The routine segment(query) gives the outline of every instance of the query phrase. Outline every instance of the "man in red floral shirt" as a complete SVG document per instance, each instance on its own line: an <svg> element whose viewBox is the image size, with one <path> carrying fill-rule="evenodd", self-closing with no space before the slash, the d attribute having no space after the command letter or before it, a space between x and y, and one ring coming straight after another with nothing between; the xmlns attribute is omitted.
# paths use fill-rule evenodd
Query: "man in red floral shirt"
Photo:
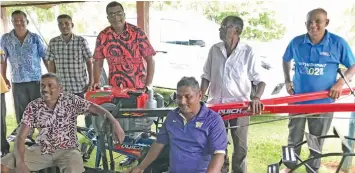
<svg viewBox="0 0 355 173"><path fill-rule="evenodd" d="M93 72L94 74L94 83L92 87L94 90L100 87L100 78L104 60L107 60L109 68L109 73L108 77L110 86L114 87L133 88L142 89L151 86L154 74L155 64L153 57L156 53L143 30L138 27L126 22L125 19L125 13L123 7L120 3L114 1L109 3L106 7L107 18L110 24L110 25L100 32L97 38L95 51L93 56L94 62ZM145 126L150 126L152 121L146 121L142 118L137 119L120 119L120 122L124 130L145 130L136 128L133 124L138 124L137 121L141 121L142 123L147 122ZM122 166L132 163L133 160L126 158L121 163Z"/></svg>
<svg viewBox="0 0 355 173"><path fill-rule="evenodd" d="M29 103L26 107L16 140L14 152L7 155L1 159L1 172L7 173L12 169L16 169L16 172L25 173L30 173L30 171L37 171L48 167L59 166L60 172L69 173L81 173L85 171L81 154L78 149L77 128L77 115L89 112L93 114L106 117L110 121L113 126L114 135L119 142L124 141L124 132L120 125L108 111L97 105L72 94L62 93L62 86L59 78L53 73L47 73L41 77L41 97ZM39 128L39 133L36 139L36 144L26 149L24 143L28 134L32 128Z"/></svg>
<svg viewBox="0 0 355 173"><path fill-rule="evenodd" d="M100 32L97 38L95 51L94 52L94 84L93 88L97 88L99 85L100 77L102 70L104 58L107 60L109 67L109 84L112 86L121 87L138 88L142 89L152 84L155 63L153 57L156 53L143 30L138 27L128 23L125 20L125 15L124 10L121 4L115 1L113 1L107 5L106 9L107 17L111 25Z"/></svg>

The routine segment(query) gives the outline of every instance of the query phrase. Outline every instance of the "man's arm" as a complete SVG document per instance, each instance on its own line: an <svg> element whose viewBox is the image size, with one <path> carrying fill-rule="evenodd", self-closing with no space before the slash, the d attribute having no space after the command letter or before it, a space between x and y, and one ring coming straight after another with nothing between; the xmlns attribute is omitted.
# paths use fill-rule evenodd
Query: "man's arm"
<svg viewBox="0 0 355 173"><path fill-rule="evenodd" d="M46 46L44 41L39 35L35 35L37 36L37 49L39 57L41 57L45 66L48 72L49 68L49 63L47 59L45 58L46 54Z"/></svg>
<svg viewBox="0 0 355 173"><path fill-rule="evenodd" d="M295 94L294 93L293 84L292 84L290 72L291 72L291 62L294 57L293 52L293 40L292 40L287 47L284 54L282 58L282 62L284 77L286 88L287 92L291 95Z"/></svg>
<svg viewBox="0 0 355 173"><path fill-rule="evenodd" d="M130 172L136 173L134 172L141 172L149 166L160 154L163 149L164 149L165 145L169 145L169 137L168 132L166 127L169 119L169 115L168 115L161 128L157 136L157 141L153 143L152 147L149 150L146 156L142 162Z"/></svg>
<svg viewBox="0 0 355 173"><path fill-rule="evenodd" d="M103 66L103 61L105 60L101 59L94 59L93 68L93 73L94 83L93 81L94 85L96 83L100 83L100 79Z"/></svg>
<svg viewBox="0 0 355 173"><path fill-rule="evenodd" d="M143 161L138 165L138 169L143 170L144 170L159 156L161 152L164 148L165 145L160 143L154 142Z"/></svg>
<svg viewBox="0 0 355 173"><path fill-rule="evenodd" d="M48 72L56 73L56 69L55 62L53 61L48 61Z"/></svg>
<svg viewBox="0 0 355 173"><path fill-rule="evenodd" d="M156 54L156 52L150 42L143 30L139 30L137 34L137 37L139 46L138 46L140 54L143 56L147 64L147 71L146 84L144 85L149 86L153 83L152 82L154 77L155 69L155 62L153 58Z"/></svg>
<svg viewBox="0 0 355 173"><path fill-rule="evenodd" d="M147 71L146 86L151 86L153 79L155 71L155 61L152 56L149 56L145 58L145 59L147 63Z"/></svg>
<svg viewBox="0 0 355 173"><path fill-rule="evenodd" d="M256 85L256 92L254 98L260 99L261 98L264 91L266 85L265 82L264 78L262 74L262 69L261 62L258 56L256 56L252 51L250 55L248 58L247 68L248 70L248 76L249 80L253 82L254 85Z"/></svg>
<svg viewBox="0 0 355 173"><path fill-rule="evenodd" d="M103 33L100 33L97 38L96 41L96 45L93 57L93 84L92 89L95 89L99 87L100 85L100 79L102 71L104 59L105 59L104 52L103 53L104 47L102 43L102 39L105 39L105 37L103 37Z"/></svg>
<svg viewBox="0 0 355 173"><path fill-rule="evenodd" d="M89 112L93 113L94 114L99 116L103 116L103 117L108 119L111 123L113 126L113 132L116 138L120 144L122 144L124 140L125 136L124 130L122 128L119 123L113 116L109 111L98 105L92 102L89 108Z"/></svg>
<svg viewBox="0 0 355 173"><path fill-rule="evenodd" d="M19 130L16 137L15 144L14 154L16 159L16 163L17 165L26 163L24 161L25 143L25 141L28 135L32 128L27 125L22 123L19 128Z"/></svg>
<svg viewBox="0 0 355 173"><path fill-rule="evenodd" d="M209 51L208 56L203 68L203 74L201 78L201 91L203 96L205 95L210 83L211 77L212 60L212 56L213 46Z"/></svg>
<svg viewBox="0 0 355 173"><path fill-rule="evenodd" d="M224 123L221 117L217 113L216 118L210 121L213 121L210 126L208 140L208 142L211 153L213 153L213 157L208 166L207 173L218 173L221 171L224 161L224 157L227 147L228 141L227 134L226 132Z"/></svg>
<svg viewBox="0 0 355 173"><path fill-rule="evenodd" d="M86 63L88 75L89 77L89 87L91 87L94 81L93 72L93 67L92 58L88 58L90 59L87 59Z"/></svg>
<svg viewBox="0 0 355 173"><path fill-rule="evenodd" d="M47 68L48 72L56 73L55 59L55 57L53 45L53 39L51 39L47 48L46 51L44 60L47 61L48 66Z"/></svg>
<svg viewBox="0 0 355 173"><path fill-rule="evenodd" d="M223 166L224 162L224 158L225 154L219 153L215 154L214 154L211 160L209 165L208 166L207 173L219 173L221 170Z"/></svg>
<svg viewBox="0 0 355 173"><path fill-rule="evenodd" d="M89 83L88 90L91 90L92 84L93 86L94 79L93 75L93 71L92 56L93 56L88 43L86 39L82 37L81 36L82 40L81 49L82 49L84 60L86 63L88 76L89 78Z"/></svg>

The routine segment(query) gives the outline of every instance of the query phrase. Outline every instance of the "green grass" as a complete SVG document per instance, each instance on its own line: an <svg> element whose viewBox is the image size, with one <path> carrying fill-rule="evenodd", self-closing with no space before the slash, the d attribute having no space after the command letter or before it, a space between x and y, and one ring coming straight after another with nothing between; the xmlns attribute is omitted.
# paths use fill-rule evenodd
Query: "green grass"
<svg viewBox="0 0 355 173"><path fill-rule="evenodd" d="M288 120L278 121L269 123L253 125L249 126L248 141L248 172L253 173L266 172L267 168L267 165L279 162L281 158L281 148L283 145L287 145L288 130L287 126ZM341 150L340 145L340 141L337 139L334 139L325 141L324 148L324 152L332 152ZM8 136L16 126L16 121L14 116L10 114L7 117L7 129ZM275 119L272 117L266 117L259 116L255 117L251 117L251 123ZM94 167L95 158L96 152L94 150L89 161L85 165L92 167ZM329 157L322 160L322 163L328 163L338 161L340 161L340 158ZM172 91L168 91L170 90L157 89L157 91L163 95L166 100ZM301 158L306 159L309 153L307 148L305 145L302 150ZM115 153L114 157L120 157L116 161L116 170L123 171L118 165L119 161L124 158L119 156L119 155ZM330 171L330 170L323 166L322 167L319 173L324 173L335 172L334 170ZM84 126L84 117L79 115L78 121L78 125ZM229 155L231 158L233 150L233 146L229 145ZM298 173L304 173L306 172L304 168L302 168L295 172ZM79 136L79 141L83 142L86 140ZM355 165L355 159L353 159L353 165Z"/></svg>

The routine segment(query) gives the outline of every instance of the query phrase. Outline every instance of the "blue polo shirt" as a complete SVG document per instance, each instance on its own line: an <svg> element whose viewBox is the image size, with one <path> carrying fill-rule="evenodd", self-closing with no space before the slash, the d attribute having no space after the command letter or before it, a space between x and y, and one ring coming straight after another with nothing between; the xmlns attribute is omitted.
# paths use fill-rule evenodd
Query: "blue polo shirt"
<svg viewBox="0 0 355 173"><path fill-rule="evenodd" d="M12 31L3 35L0 42L1 48L4 51L5 55L2 60L4 61L9 60L11 67L11 79L12 83L19 83L36 81L40 81L42 73L41 68L41 60L45 58L45 51L46 47L44 42L38 34L28 31L28 32L22 45L15 35L14 29Z"/></svg>
<svg viewBox="0 0 355 173"><path fill-rule="evenodd" d="M293 77L293 82L295 94L314 92L328 90L336 83L337 77L337 69L339 68L339 64L343 64L345 67L349 68L354 65L355 59L350 47L346 41L341 37L329 32L327 30L323 39L319 44L312 44L307 34L304 34L296 37L289 43L282 60L288 62L294 59L295 65L295 73ZM299 104L307 104L330 103L335 100L329 98L324 99L302 102Z"/></svg>
<svg viewBox="0 0 355 173"><path fill-rule="evenodd" d="M169 112L165 121L157 136L157 143L168 145L170 145L170 166L169 173L205 173L207 169L212 156L216 153L225 153L227 146L227 135L223 120L220 115L206 107L205 104L201 103L201 108L197 116L188 122L185 119L179 112L179 108Z"/></svg>

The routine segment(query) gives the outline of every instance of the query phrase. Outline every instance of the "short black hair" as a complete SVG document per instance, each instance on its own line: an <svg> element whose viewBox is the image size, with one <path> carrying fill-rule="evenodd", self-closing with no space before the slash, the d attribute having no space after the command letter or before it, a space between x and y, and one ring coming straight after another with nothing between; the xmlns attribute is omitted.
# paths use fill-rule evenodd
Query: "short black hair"
<svg viewBox="0 0 355 173"><path fill-rule="evenodd" d="M185 76L184 78L183 76L177 84L177 89L184 86L191 87L194 89L198 90L199 91L200 91L199 82L193 77L187 77Z"/></svg>
<svg viewBox="0 0 355 173"><path fill-rule="evenodd" d="M121 7L124 12L124 9L121 3L120 3L116 1L113 1L109 3L106 7L106 13L108 13L108 8L119 6Z"/></svg>
<svg viewBox="0 0 355 173"><path fill-rule="evenodd" d="M26 13L20 10L16 10L12 12L11 17L13 17L15 15L23 15L27 21L27 17Z"/></svg>
<svg viewBox="0 0 355 173"><path fill-rule="evenodd" d="M233 26L233 27L237 28L239 32L242 32L243 30L244 24L242 18L241 18L237 16L230 15L230 16L225 17L222 22L222 24L224 24L230 22Z"/></svg>
<svg viewBox="0 0 355 173"><path fill-rule="evenodd" d="M55 79L58 85L61 85L62 83L61 79L54 73L50 72L47 73L41 76L41 79L51 78Z"/></svg>
<svg viewBox="0 0 355 173"><path fill-rule="evenodd" d="M62 14L58 16L57 19L57 20L62 19L70 19L68 20L72 21L72 17L70 15L66 14Z"/></svg>

